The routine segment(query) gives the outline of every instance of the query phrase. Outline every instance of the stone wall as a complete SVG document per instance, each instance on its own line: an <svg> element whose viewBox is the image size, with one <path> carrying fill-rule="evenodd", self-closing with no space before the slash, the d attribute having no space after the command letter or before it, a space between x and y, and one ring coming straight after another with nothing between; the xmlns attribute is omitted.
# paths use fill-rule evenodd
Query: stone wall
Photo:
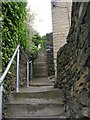
<svg viewBox="0 0 90 120"><path fill-rule="evenodd" d="M54 63L53 50L53 37L52 33L47 33L46 36L46 46L47 60L48 72L48 76L51 76L55 74L54 71L55 73L54 68Z"/></svg>
<svg viewBox="0 0 90 120"><path fill-rule="evenodd" d="M90 3L85 3L87 2L82 3L78 2L74 2L72 7L71 26L67 39L67 43L62 47L59 50L57 54L57 80L55 86L56 87L60 88L63 92L65 105L66 107L66 113L68 116L69 117L75 118L80 117L90 117L89 110L89 97L88 93L89 89L88 87L89 85L90 75L88 75L88 71L90 67L90 44L88 44L88 16L90 12Z"/></svg>

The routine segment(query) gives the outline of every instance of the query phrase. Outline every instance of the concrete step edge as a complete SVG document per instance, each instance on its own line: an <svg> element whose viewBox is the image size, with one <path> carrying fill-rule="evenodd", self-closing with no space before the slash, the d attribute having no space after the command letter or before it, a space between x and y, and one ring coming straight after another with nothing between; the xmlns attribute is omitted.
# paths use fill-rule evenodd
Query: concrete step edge
<svg viewBox="0 0 90 120"><path fill-rule="evenodd" d="M57 107L62 106L63 108L64 103L62 102L61 104L60 102L56 103L57 102L51 103L32 103L34 104L30 103L23 103L25 102L21 103L12 102L8 103L5 104L10 106L11 105L16 106L16 105L20 106L18 105L23 106L27 105L32 106L38 106L42 105L45 106L50 105L48 106L52 105L57 106Z"/></svg>
<svg viewBox="0 0 90 120"><path fill-rule="evenodd" d="M14 91L11 92L11 94L28 94L32 93L30 94L35 93L41 93L54 92L60 92L60 90L56 89L50 89L52 90L48 90L36 91L22 91L21 93L21 91L17 93Z"/></svg>
<svg viewBox="0 0 90 120"><path fill-rule="evenodd" d="M35 87L40 86L53 86L53 82L52 84L42 84L44 83L40 84L32 84L34 83L30 84L30 86L37 86Z"/></svg>
<svg viewBox="0 0 90 120"><path fill-rule="evenodd" d="M63 120L63 118L67 118L66 116L62 115L56 115L58 116L51 115L53 116L44 117L46 116L41 116L37 117L39 116L35 117L34 116L32 117L25 117L21 118L19 117L11 118L13 117L4 118L4 120L59 120ZM53 119L53 118L54 118L55 119ZM65 120L66 119L64 119L64 120Z"/></svg>

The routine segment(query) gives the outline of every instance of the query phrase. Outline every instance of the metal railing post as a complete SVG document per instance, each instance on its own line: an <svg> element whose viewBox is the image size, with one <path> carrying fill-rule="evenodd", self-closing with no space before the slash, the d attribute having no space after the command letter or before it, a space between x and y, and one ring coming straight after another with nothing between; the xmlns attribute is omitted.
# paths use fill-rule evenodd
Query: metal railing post
<svg viewBox="0 0 90 120"><path fill-rule="evenodd" d="M33 75L32 66L32 60L30 63L30 81L32 78L32 73Z"/></svg>
<svg viewBox="0 0 90 120"><path fill-rule="evenodd" d="M16 92L19 92L19 67L20 53L20 49L21 51L20 47L21 49L20 45L18 45L11 58L5 70L0 78L0 120L1 120L3 116L2 115L2 101L3 87L3 81L7 74L9 70L16 55L17 55L17 60L16 67L17 67L16 70L17 68L16 73ZM27 86L29 86L29 75L30 73L28 72L31 72L30 78L32 78L32 62L28 62L27 65ZM31 71L29 70L30 68L29 67L29 63L31 63ZM28 60L29 59L25 56L26 59ZM25 55L24 52L22 53ZM22 49L22 51L23 51L23 50Z"/></svg>
<svg viewBox="0 0 90 120"><path fill-rule="evenodd" d="M0 85L0 120L2 120L2 97L3 87L4 86Z"/></svg>
<svg viewBox="0 0 90 120"><path fill-rule="evenodd" d="M18 48L17 55L17 71L16 84L16 92L19 92L19 59L20 53L19 55L20 51Z"/></svg>
<svg viewBox="0 0 90 120"><path fill-rule="evenodd" d="M27 62L27 87L29 87L29 62Z"/></svg>

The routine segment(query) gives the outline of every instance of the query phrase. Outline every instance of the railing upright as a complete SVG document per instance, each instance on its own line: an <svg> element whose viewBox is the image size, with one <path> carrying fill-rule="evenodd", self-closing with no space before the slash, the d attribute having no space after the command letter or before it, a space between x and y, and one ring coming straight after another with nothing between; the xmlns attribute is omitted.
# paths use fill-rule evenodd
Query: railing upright
<svg viewBox="0 0 90 120"><path fill-rule="evenodd" d="M18 48L17 55L17 70L16 83L16 92L19 92L19 62L20 50Z"/></svg>
<svg viewBox="0 0 90 120"><path fill-rule="evenodd" d="M27 62L27 87L29 87L29 62Z"/></svg>
<svg viewBox="0 0 90 120"><path fill-rule="evenodd" d="M20 53L20 45L18 45L13 55L6 68L4 72L0 78L0 120L2 120L2 101L3 87L3 81L6 76L8 72L15 57L17 54L17 60L16 67L17 65L16 76L16 92L19 92L19 67ZM32 79L32 61L28 62L27 63L27 84L26 82L28 88L29 85L29 71L30 73L30 79ZM29 63L30 65L30 71L29 68ZM23 51L23 50L22 49L22 51ZM24 55L24 52L23 53ZM27 59L27 58L26 57L26 59Z"/></svg>
<svg viewBox="0 0 90 120"><path fill-rule="evenodd" d="M32 62L31 60L30 66L31 70L30 68L30 80L31 80L33 76L32 77L33 73L32 64Z"/></svg>
<svg viewBox="0 0 90 120"><path fill-rule="evenodd" d="M2 120L2 95L3 87L1 83L0 88L0 120Z"/></svg>
<svg viewBox="0 0 90 120"><path fill-rule="evenodd" d="M29 87L29 75L30 77L30 81L32 78L32 72L33 74L32 69L32 61L28 62L27 63L27 87Z"/></svg>

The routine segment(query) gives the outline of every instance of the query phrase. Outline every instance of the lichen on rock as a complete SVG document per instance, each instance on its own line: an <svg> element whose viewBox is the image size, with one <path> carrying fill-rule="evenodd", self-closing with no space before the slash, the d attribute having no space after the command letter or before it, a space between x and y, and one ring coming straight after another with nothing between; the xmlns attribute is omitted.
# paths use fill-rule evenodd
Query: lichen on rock
<svg viewBox="0 0 90 120"><path fill-rule="evenodd" d="M68 110L69 112L69 117L75 118L79 117L90 117L90 116L88 113L89 105L88 94L89 88L88 88L90 77L88 77L89 72L87 71L90 71L90 46L88 40L88 34L90 37L89 33L90 33L88 29L88 16L90 8L90 2L83 2L85 3L79 2L73 2L72 8L71 23L71 27L68 34L67 38L67 42L64 46L59 49L57 56L57 80L55 86L62 89L63 93L65 96L66 106L68 106L67 112Z"/></svg>

